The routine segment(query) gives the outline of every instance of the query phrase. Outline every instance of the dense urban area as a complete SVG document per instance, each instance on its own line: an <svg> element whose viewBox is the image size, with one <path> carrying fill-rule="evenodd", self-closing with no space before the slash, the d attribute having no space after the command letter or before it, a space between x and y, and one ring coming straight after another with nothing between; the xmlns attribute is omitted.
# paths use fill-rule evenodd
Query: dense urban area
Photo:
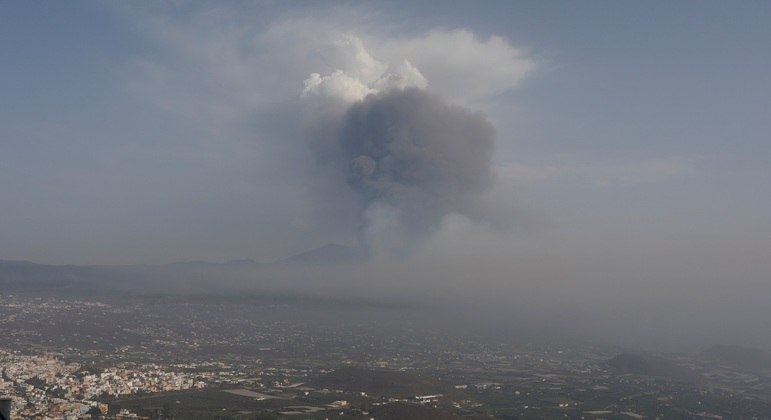
<svg viewBox="0 0 771 420"><path fill-rule="evenodd" d="M329 322L316 315L357 318L358 309L334 311L291 302L252 302L223 299L157 298L93 299L13 295L0 299L0 369L0 394L12 397L13 419L315 419L338 418L375 419L444 419L467 418L528 419L547 418L592 419L604 418L761 419L771 416L771 371L765 352L719 345L698 354L653 354L579 344L542 343L470 333L450 334L425 327L401 328L375 322Z"/></svg>

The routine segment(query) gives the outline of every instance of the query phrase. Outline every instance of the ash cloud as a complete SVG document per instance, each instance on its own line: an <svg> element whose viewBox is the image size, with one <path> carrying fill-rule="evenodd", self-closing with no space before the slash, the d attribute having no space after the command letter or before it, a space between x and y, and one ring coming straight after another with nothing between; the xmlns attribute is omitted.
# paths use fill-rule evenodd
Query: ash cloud
<svg viewBox="0 0 771 420"><path fill-rule="evenodd" d="M317 184L326 185L325 194L317 195L318 206L324 207L329 200L338 200L347 194L353 196L354 220L348 218L346 222L354 225L362 245L375 252L384 247L391 251L404 248L436 231L446 216L452 214L471 215L475 200L491 186L493 178L492 158L494 149L495 127L483 115L445 102L441 97L416 87L401 88L397 87L371 94L341 108L340 112L326 112L312 125L311 149L320 165L324 167L322 180L316 180ZM329 185L336 186L341 194L330 194ZM332 220L339 216L329 215Z"/></svg>
<svg viewBox="0 0 771 420"><path fill-rule="evenodd" d="M399 227L406 232L425 234L436 230L445 216L452 213L464 213L478 195L490 186L492 179L491 161L493 152L495 132L493 125L483 116L443 102L442 98L416 88L396 89L367 97L361 102L352 105L344 117L339 137L339 150L343 157L342 162L347 165L346 182L365 201L367 209L373 205L383 205L396 209Z"/></svg>
<svg viewBox="0 0 771 420"><path fill-rule="evenodd" d="M394 57L400 65L389 65L371 56L359 38L349 36L334 45L340 51L329 61L340 62L340 68L331 67L328 74L312 73L305 80L301 96L305 105L304 127L310 151L317 163L309 183L321 225L335 228L358 236L360 243L372 254L410 254L412 247L439 230L446 216L457 214L476 220L486 220L483 195L493 184L493 155L496 132L494 126L484 115L450 102L430 88L430 82L411 61L416 56Z"/></svg>

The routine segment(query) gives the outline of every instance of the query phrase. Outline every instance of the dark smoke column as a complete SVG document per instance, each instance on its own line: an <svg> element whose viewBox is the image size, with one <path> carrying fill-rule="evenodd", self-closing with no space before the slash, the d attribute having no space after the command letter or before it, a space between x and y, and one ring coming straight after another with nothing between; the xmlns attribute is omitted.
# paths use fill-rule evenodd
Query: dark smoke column
<svg viewBox="0 0 771 420"><path fill-rule="evenodd" d="M12 401L11 397L4 397L0 396L0 420L10 420L10 416Z"/></svg>
<svg viewBox="0 0 771 420"><path fill-rule="evenodd" d="M368 207L377 204L389 206L397 211L399 228L411 235L426 235L437 229L444 217L451 213L466 213L477 197L489 187L492 181L492 161L495 133L493 125L482 115L446 103L439 97L417 88L395 89L365 98L362 102L352 105L344 117L339 139L339 145L347 177L348 185L362 197ZM362 227L367 224L362 216Z"/></svg>

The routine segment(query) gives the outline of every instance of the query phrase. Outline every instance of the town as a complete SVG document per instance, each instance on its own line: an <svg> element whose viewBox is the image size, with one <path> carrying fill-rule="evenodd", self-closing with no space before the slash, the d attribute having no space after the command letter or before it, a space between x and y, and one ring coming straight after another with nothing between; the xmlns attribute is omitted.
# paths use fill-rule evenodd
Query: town
<svg viewBox="0 0 771 420"><path fill-rule="evenodd" d="M149 300L111 301L19 296L7 296L0 305L0 328L6 338L0 351L0 394L12 397L14 419L176 419L324 418L344 416L363 419L412 418L556 418L767 418L771 410L771 371L767 367L749 369L701 354L635 355L616 349L576 343L542 343L459 334L454 336L428 329L366 329L349 323L343 327L303 322L306 310L285 303L260 305L231 302L204 303L185 301L163 304Z"/></svg>

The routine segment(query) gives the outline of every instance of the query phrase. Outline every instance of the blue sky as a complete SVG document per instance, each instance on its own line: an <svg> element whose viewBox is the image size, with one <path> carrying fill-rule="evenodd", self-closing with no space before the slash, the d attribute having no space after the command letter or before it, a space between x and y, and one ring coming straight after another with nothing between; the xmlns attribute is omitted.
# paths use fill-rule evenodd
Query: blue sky
<svg viewBox="0 0 771 420"><path fill-rule="evenodd" d="M278 28L306 27L308 32L334 30L359 36L371 51L401 48L397 44L436 31L468 30L480 43L495 35L535 65L520 79L490 87L482 97L448 96L454 101L486 113L499 130L495 160L502 175L495 193L505 197L514 231L523 233L513 241L597 243L600 251L608 240L640 241L641 248L674 241L702 243L705 236L747 252L769 242L771 201L763 191L771 181L768 107L771 90L771 6L766 2L504 2L338 3L205 3L7 2L0 5L0 188L3 197L0 248L1 258L60 263L166 262L181 259L277 258L324 243L356 241L349 231L332 232L314 224L302 176L285 176L283 168L308 164L292 145L298 100L305 74L315 71L290 51L305 39L284 40ZM207 49L230 41L258 45L239 47L235 69L219 69ZM262 63L271 60L282 60L275 68ZM231 94L249 91L243 98Z"/></svg>

